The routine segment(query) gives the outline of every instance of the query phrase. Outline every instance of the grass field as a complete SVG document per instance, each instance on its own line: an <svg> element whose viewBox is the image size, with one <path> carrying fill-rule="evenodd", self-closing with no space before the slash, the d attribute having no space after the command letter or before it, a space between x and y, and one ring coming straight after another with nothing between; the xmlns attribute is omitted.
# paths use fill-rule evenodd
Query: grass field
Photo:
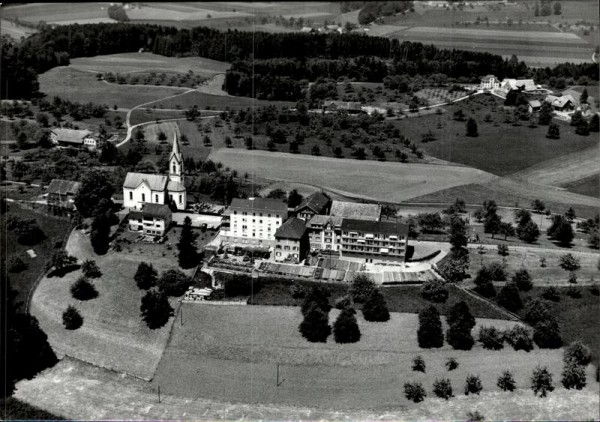
<svg viewBox="0 0 600 422"><path fill-rule="evenodd" d="M105 367L146 379L150 379L160 359L167 340L173 319L161 329L150 330L141 319L139 310L141 298L144 292L138 289L133 279L138 263L145 259L151 262L156 269L160 271L176 266L174 258L130 252L112 253L102 256L96 256L91 249L88 238L78 230L72 234L67 245L67 251L82 260L89 257L95 259L103 274L101 278L93 281L100 295L96 298L86 302L78 302L71 297L69 287L81 274L80 269L61 277L44 277L35 291L32 302L32 314L37 317L51 344L58 356L67 355ZM84 325L76 331L68 331L63 327L61 315L70 303L76 306L84 318ZM172 300L172 306L176 308L176 302Z"/></svg>
<svg viewBox="0 0 600 422"><path fill-rule="evenodd" d="M600 194L600 173L577 180L564 184L564 187L571 192L575 193L594 197L598 197Z"/></svg>
<svg viewBox="0 0 600 422"><path fill-rule="evenodd" d="M3 8L3 17L9 18L13 18L17 17L21 20L36 23L43 21L50 23L54 23L62 21L85 21L89 19L108 18L108 13L107 11L108 3L103 4L99 3L55 3L51 4L37 3L34 3Z"/></svg>
<svg viewBox="0 0 600 422"><path fill-rule="evenodd" d="M273 101L259 100L247 97L240 97L208 94L194 91L172 99L163 101L157 104L157 108L174 108L179 105L185 110L191 106L196 105L201 109L218 109L216 110L254 108L272 105L279 107L293 107L296 103L281 101Z"/></svg>
<svg viewBox="0 0 600 422"><path fill-rule="evenodd" d="M382 201L400 201L449 187L493 179L495 177L488 173L465 167L454 166L414 164L405 164L355 160L261 151L252 151L237 149L219 149L211 153L210 158L239 171L265 178L323 186L335 191Z"/></svg>

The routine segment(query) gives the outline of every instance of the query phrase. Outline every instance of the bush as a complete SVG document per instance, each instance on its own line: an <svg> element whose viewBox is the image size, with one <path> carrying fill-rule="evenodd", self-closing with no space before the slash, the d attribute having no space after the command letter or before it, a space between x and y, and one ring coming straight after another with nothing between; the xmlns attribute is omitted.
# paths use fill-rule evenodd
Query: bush
<svg viewBox="0 0 600 422"><path fill-rule="evenodd" d="M499 305L512 312L516 312L523 308L523 304L520 297L519 290L516 285L517 284L509 283L502 287L499 293L497 298L497 302Z"/></svg>
<svg viewBox="0 0 600 422"><path fill-rule="evenodd" d="M424 282L421 288L421 294L424 299L436 303L441 303L445 302L448 298L449 294L448 289L445 284L443 280L430 280Z"/></svg>
<svg viewBox="0 0 600 422"><path fill-rule="evenodd" d="M533 287L532 277L526 269L519 269L512 278L512 282L516 284L517 288L521 291L530 291Z"/></svg>
<svg viewBox="0 0 600 422"><path fill-rule="evenodd" d="M302 322L299 327L299 330L303 337L307 339L310 342L326 342L331 332L331 328L328 321L328 314L323 311L322 309L317 306L312 306L306 313Z"/></svg>
<svg viewBox="0 0 600 422"><path fill-rule="evenodd" d="M504 337L502 333L494 327L484 327L482 326L479 331L478 340L483 346L483 348L491 350L499 350L503 349L504 345Z"/></svg>
<svg viewBox="0 0 600 422"><path fill-rule="evenodd" d="M292 298L297 299L305 298L306 294L305 288L301 285L295 283L290 286L290 293L292 297Z"/></svg>
<svg viewBox="0 0 600 422"><path fill-rule="evenodd" d="M577 339L567 347L566 347L563 353L563 360L566 364L570 362L578 365L587 366L591 362L592 356L590 348Z"/></svg>
<svg viewBox="0 0 600 422"><path fill-rule="evenodd" d="M566 294L570 297L576 299L578 299L582 297L582 294L580 290L576 287L572 285L570 285L566 290Z"/></svg>
<svg viewBox="0 0 600 422"><path fill-rule="evenodd" d="M388 310L387 305L383 296L378 290L373 290L370 294L365 302L364 302L362 310L363 315L366 321L375 322L384 322L390 320L390 315Z"/></svg>
<svg viewBox="0 0 600 422"><path fill-rule="evenodd" d="M548 302L538 299L532 299L526 303L523 317L524 321L534 326L537 322L546 320L553 319Z"/></svg>
<svg viewBox="0 0 600 422"><path fill-rule="evenodd" d="M530 332L524 326L520 325L516 325L511 329L504 331L504 338L507 343L512 346L515 351L522 350L528 352L533 350L533 343Z"/></svg>
<svg viewBox="0 0 600 422"><path fill-rule="evenodd" d="M437 397L442 398L447 400L453 396L453 392L451 384L449 379L436 379L433 385L433 392Z"/></svg>
<svg viewBox="0 0 600 422"><path fill-rule="evenodd" d="M305 298L301 307L302 314L306 316L309 311L314 308L318 308L324 313L328 314L331 308L329 301L330 292L326 289L321 286L316 286L311 288Z"/></svg>
<svg viewBox="0 0 600 422"><path fill-rule="evenodd" d="M81 269L82 267L83 274L88 278L99 278L103 275L102 274L99 268L94 260L85 260L82 264Z"/></svg>
<svg viewBox="0 0 600 422"><path fill-rule="evenodd" d="M549 320L541 321L534 325L534 330L533 339L535 343L539 348L556 349L562 347L563 344L558 323L552 319Z"/></svg>
<svg viewBox="0 0 600 422"><path fill-rule="evenodd" d="M451 371L458 368L459 365L455 358L450 358L446 361L445 365L448 371Z"/></svg>
<svg viewBox="0 0 600 422"><path fill-rule="evenodd" d="M561 301L560 300L560 294L557 288L556 288L552 286L547 288L546 288L542 294L542 297L547 300L557 302Z"/></svg>
<svg viewBox="0 0 600 422"><path fill-rule="evenodd" d="M146 290L156 285L157 277L157 272L152 265L145 262L141 262L138 266L134 279L137 285L140 289Z"/></svg>
<svg viewBox="0 0 600 422"><path fill-rule="evenodd" d="M503 244L499 244L497 247L498 254L502 256L508 256L509 254L509 249L507 245Z"/></svg>
<svg viewBox="0 0 600 422"><path fill-rule="evenodd" d="M22 260L19 256L12 256L9 261L8 266L8 271L12 273L18 273L23 271L27 269L28 268L28 264Z"/></svg>
<svg viewBox="0 0 600 422"><path fill-rule="evenodd" d="M418 383L404 383L404 393L406 398L416 403L423 401L426 396L426 392L421 383Z"/></svg>
<svg viewBox="0 0 600 422"><path fill-rule="evenodd" d="M187 290L191 283L191 279L179 270L171 269L163 273L157 283L159 290L168 296L176 297L177 296L182 296ZM227 283L225 289L227 294Z"/></svg>
<svg viewBox="0 0 600 422"><path fill-rule="evenodd" d="M513 376L511 372L509 371L504 371L502 375L498 378L497 382L497 386L503 391L508 391L513 392L516 388L516 384Z"/></svg>
<svg viewBox="0 0 600 422"><path fill-rule="evenodd" d="M464 390L465 395L474 394L480 395L479 394L482 390L482 386L481 381L479 377L474 375L469 375L466 379Z"/></svg>
<svg viewBox="0 0 600 422"><path fill-rule="evenodd" d="M343 310L352 306L353 303L351 297L348 295L340 297L339 298L335 300L334 307L339 310Z"/></svg>
<svg viewBox="0 0 600 422"><path fill-rule="evenodd" d="M459 350L471 350L474 344L474 340L471 334L470 330L463 326L459 325L453 325L446 331L446 339L447 343L451 345L454 349Z"/></svg>
<svg viewBox="0 0 600 422"><path fill-rule="evenodd" d="M548 371L546 367L541 367L539 366L534 369L531 379L531 388L536 396L539 394L540 397L546 397L548 392L552 392L554 388L552 381L552 374Z"/></svg>
<svg viewBox="0 0 600 422"><path fill-rule="evenodd" d="M333 327L333 332L336 343L355 343L359 341L361 337L361 334L355 317L356 311L352 308L348 307L343 309L336 320Z"/></svg>
<svg viewBox="0 0 600 422"><path fill-rule="evenodd" d="M368 276L363 274L360 274L355 277L349 292L352 297L353 301L357 303L363 303L367 300L370 295L376 288L374 283Z"/></svg>
<svg viewBox="0 0 600 422"><path fill-rule="evenodd" d="M85 301L90 300L98 296L98 292L93 284L89 282L85 276L81 276L71 285L70 290L72 297L78 300Z"/></svg>
<svg viewBox="0 0 600 422"><path fill-rule="evenodd" d="M167 295L163 292L159 292L154 290L149 290L143 298L142 296L140 309L142 318L150 329L156 329L162 327L167 323L169 319L174 313L174 309L170 306Z"/></svg>
<svg viewBox="0 0 600 422"><path fill-rule="evenodd" d="M471 411L467 413L467 422L481 422L485 420L485 417L478 411Z"/></svg>
<svg viewBox="0 0 600 422"><path fill-rule="evenodd" d="M421 355L417 356L413 359L413 361L412 370L421 372L425 373L426 371L426 365L424 360Z"/></svg>
<svg viewBox="0 0 600 422"><path fill-rule="evenodd" d="M64 327L69 330L75 330L81 327L83 323L83 318L75 307L69 305L65 312L64 312L62 316L63 322Z"/></svg>
<svg viewBox="0 0 600 422"><path fill-rule="evenodd" d="M579 390L583 389L586 385L586 377L585 366L579 365L572 361L565 362L564 368L562 374L561 382L566 389L575 389Z"/></svg>
<svg viewBox="0 0 600 422"><path fill-rule="evenodd" d="M437 309L432 305L422 309L419 313L419 326L417 334L419 347L424 348L438 348L443 346L444 338L442 329L442 325L439 313Z"/></svg>

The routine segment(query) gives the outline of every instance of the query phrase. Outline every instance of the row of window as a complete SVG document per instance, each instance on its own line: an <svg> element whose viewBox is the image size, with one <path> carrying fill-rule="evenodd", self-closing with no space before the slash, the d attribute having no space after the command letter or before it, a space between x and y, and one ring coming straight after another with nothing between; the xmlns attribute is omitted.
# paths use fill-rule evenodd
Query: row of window
<svg viewBox="0 0 600 422"><path fill-rule="evenodd" d="M297 251L299 250L298 246L295 246L291 247L288 245L284 245L282 249L282 245L278 244L276 245L276 249L290 250Z"/></svg>
<svg viewBox="0 0 600 422"><path fill-rule="evenodd" d="M142 193L141 196L141 202L146 202L146 197L145 193ZM160 203L159 196L158 194L155 194L155 203ZM179 199L179 204L182 204L183 202L183 195L177 195L179 196L178 201ZM129 199L132 200L133 200L133 193L131 190L129 193ZM173 195L169 194L170 200L173 200Z"/></svg>
<svg viewBox="0 0 600 422"><path fill-rule="evenodd" d="M248 212L245 211L240 214L245 216L248 215L249 215ZM275 218L280 218L280 216L281 215L278 214L274 215ZM238 215L238 213L235 209L233 212L234 215ZM258 213L259 218L260 217L263 217L263 213ZM265 215L270 218L273 215L270 214ZM256 213L254 212L253 211L252 216L256 216Z"/></svg>

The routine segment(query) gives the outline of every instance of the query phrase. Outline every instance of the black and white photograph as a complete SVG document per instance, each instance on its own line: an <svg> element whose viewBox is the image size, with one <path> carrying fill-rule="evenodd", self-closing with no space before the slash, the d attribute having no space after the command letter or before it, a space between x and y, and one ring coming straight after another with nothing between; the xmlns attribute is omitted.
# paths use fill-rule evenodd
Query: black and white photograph
<svg viewBox="0 0 600 422"><path fill-rule="evenodd" d="M199 421L600 421L600 0L268 1L0 3L0 419L8 421L62 420Z"/></svg>

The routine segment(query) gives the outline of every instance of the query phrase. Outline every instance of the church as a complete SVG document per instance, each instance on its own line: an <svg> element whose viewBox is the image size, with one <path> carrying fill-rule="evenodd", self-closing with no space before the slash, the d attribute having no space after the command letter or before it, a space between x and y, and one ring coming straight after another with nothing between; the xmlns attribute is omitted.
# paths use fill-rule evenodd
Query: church
<svg viewBox="0 0 600 422"><path fill-rule="evenodd" d="M187 202L186 191L184 180L184 165L177 134L174 138L172 151L169 158L169 171L168 175L149 174L144 173L128 172L123 187L123 199L125 208L140 210L145 203L160 204L168 205L172 203L176 206L177 210L185 210Z"/></svg>

